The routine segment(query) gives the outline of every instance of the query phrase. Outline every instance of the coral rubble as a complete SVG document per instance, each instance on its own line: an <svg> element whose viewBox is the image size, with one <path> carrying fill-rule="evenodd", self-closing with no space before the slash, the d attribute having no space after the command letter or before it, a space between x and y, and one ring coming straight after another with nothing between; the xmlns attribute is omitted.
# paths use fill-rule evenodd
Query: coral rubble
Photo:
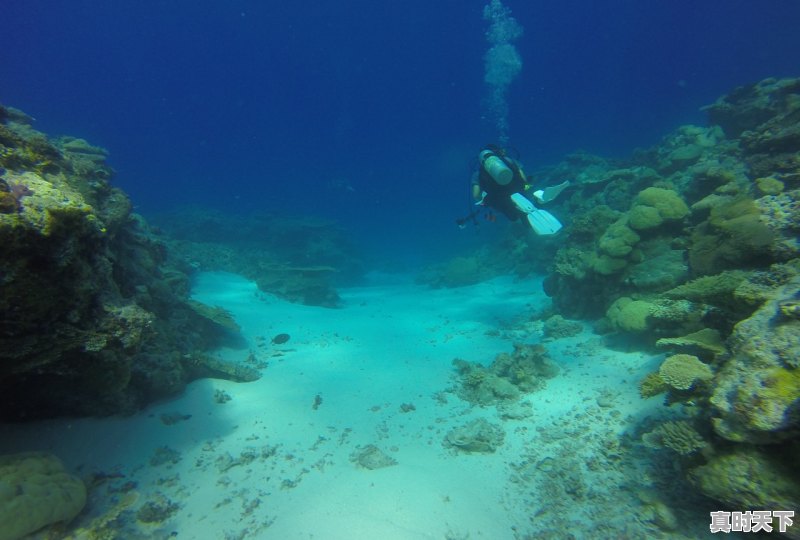
<svg viewBox="0 0 800 540"><path fill-rule="evenodd" d="M473 404L480 405L500 404L516 401L524 394L533 392L544 387L546 380L555 377L560 369L550 359L545 348L539 345L514 344L514 350L511 354L501 353L496 356L490 366L486 367L459 359L453 360L459 383L455 393L461 398Z"/></svg>

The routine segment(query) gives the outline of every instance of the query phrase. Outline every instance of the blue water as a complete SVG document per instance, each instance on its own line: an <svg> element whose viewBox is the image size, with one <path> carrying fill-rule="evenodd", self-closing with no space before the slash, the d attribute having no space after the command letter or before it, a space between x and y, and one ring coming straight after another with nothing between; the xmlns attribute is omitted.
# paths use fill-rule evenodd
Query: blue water
<svg viewBox="0 0 800 540"><path fill-rule="evenodd" d="M295 2L174 0L167 2L30 0L4 3L0 36L0 101L36 116L39 130L83 137L110 150L117 182L143 214L167 211L181 204L196 203L238 213L260 210L328 216L341 222L359 239L401 254L433 252L438 244L456 245L465 238L452 221L467 211L466 187L475 151L499 135L485 108L487 89L483 79L487 22L481 17L485 0L407 0L399 3L358 0ZM505 1L525 33L516 43L523 69L508 89L509 137L529 169L553 163L578 148L608 156L627 156L634 148L650 146L679 124L705 120L699 108L735 87L771 76L795 76L800 66L796 33L800 19L800 3L793 0L616 1L557 0L534 2Z"/></svg>

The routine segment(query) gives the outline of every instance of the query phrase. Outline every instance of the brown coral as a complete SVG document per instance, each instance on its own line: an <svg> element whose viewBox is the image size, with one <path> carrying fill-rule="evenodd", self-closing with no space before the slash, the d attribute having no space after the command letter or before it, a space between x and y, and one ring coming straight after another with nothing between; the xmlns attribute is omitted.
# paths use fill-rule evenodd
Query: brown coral
<svg viewBox="0 0 800 540"><path fill-rule="evenodd" d="M645 399L658 395L667 391L669 387L664 381L658 372L651 372L640 381L639 388L640 396Z"/></svg>
<svg viewBox="0 0 800 540"><path fill-rule="evenodd" d="M690 422L683 420L665 422L652 431L642 436L643 443L652 448L664 448L672 450L682 456L687 456L706 447L707 443Z"/></svg>

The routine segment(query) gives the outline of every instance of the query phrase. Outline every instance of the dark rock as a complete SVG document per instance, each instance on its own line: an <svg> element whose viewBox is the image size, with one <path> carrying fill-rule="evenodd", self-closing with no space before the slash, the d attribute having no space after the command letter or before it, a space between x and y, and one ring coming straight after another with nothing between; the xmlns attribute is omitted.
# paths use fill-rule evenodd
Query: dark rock
<svg viewBox="0 0 800 540"><path fill-rule="evenodd" d="M280 333L273 337L271 341L274 344L278 345L283 344L289 341L290 337L290 335L286 333Z"/></svg>

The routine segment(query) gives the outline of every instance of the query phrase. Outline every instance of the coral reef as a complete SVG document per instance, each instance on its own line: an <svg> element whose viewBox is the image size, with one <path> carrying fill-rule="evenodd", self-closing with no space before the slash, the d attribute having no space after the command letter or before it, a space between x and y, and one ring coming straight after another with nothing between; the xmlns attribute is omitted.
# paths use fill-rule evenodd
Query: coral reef
<svg viewBox="0 0 800 540"><path fill-rule="evenodd" d="M800 320L782 315L780 307L786 299L800 297L800 277L779 289L775 297L767 302L750 317L737 324L729 340L730 358L723 364L715 381L715 388L710 400L714 410L714 428L719 435L731 441L756 443L773 442L796 438L800 431L800 370L797 366L800 347Z"/></svg>
<svg viewBox="0 0 800 540"><path fill-rule="evenodd" d="M800 478L796 466L796 455L800 449L795 446L787 448L761 447L738 445L732 451L719 453L711 457L707 463L694 468L690 471L689 478L704 494L732 508L761 508L797 510L800 506Z"/></svg>
<svg viewBox="0 0 800 540"><path fill-rule="evenodd" d="M0 259L0 311L6 314L0 322L0 416L7 419L28 419L64 415L101 415L132 412L149 401L179 392L192 377L184 362L221 341L236 329L209 310L188 302L188 267L173 263L164 243L139 216L132 213L132 206L126 195L109 183L113 172L105 163L106 152L80 139L64 137L52 140L32 128L30 118L15 109L0 107L0 234L3 253Z"/></svg>
<svg viewBox="0 0 800 540"><path fill-rule="evenodd" d="M735 297L736 280L745 281L777 264L791 263L798 255L800 165L795 157L800 146L797 135L797 80L770 80L735 91L708 108L711 127L683 126L652 149L639 151L629 162L613 161L583 154L572 156L558 166L538 172L543 184L573 180L570 198L553 204L565 208L559 215L570 216L554 256L546 286L559 313L569 317L598 317L621 296L660 304L658 297L692 301L706 319L717 318L717 329L727 335L735 322L747 317L761 302L747 302ZM659 321L644 330L640 323L618 328L633 332L665 330ZM695 281L707 276L718 283ZM684 333L700 329L683 326ZM777 151L782 158L772 159Z"/></svg>
<svg viewBox="0 0 800 540"><path fill-rule="evenodd" d="M800 431L800 128L800 79L768 79L734 90L707 107L708 126L681 126L653 147L636 151L630 159L608 159L583 153L568 156L562 163L533 173L541 186L571 181L571 189L549 206L566 224L557 238L537 239L527 250L505 249L506 266L521 275L535 271L545 272L544 291L552 298L554 313L568 319L592 319L597 333L608 333L609 344L660 349L669 357L660 370L639 382L643 397L666 393L665 406L690 416L692 428L706 443L700 452L698 438L688 435L687 424L666 424L647 439L679 447L672 457L704 494L730 506L740 508L798 508L798 476L785 474L775 490L766 484L795 462ZM472 256L489 264L499 257L486 249ZM491 381L490 372L476 371L469 376ZM697 443L677 446L672 436Z"/></svg>

